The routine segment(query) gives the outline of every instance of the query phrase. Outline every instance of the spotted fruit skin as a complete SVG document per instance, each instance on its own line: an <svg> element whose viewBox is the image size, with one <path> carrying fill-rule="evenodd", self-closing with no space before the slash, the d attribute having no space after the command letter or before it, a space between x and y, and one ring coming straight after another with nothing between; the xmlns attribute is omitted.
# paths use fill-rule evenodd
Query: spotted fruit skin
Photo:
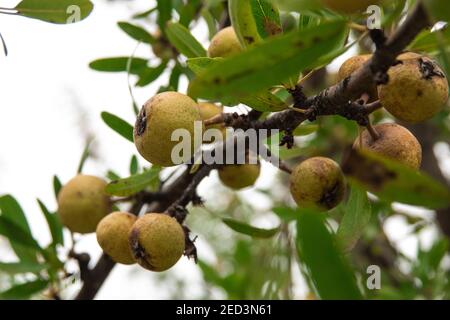
<svg viewBox="0 0 450 320"><path fill-rule="evenodd" d="M116 262L123 264L133 264L137 261L134 260L128 238L131 229L137 218L135 215L125 212L116 211L109 214L102 219L97 226L96 233L97 240L102 250Z"/></svg>
<svg viewBox="0 0 450 320"><path fill-rule="evenodd" d="M387 123L374 126L374 128L380 137L374 141L374 139L367 130L364 130L354 142L354 148L362 148L403 164L404 164L413 169L419 169L421 164L422 154L422 149L420 144L413 134L407 129L395 123Z"/></svg>
<svg viewBox="0 0 450 320"><path fill-rule="evenodd" d="M314 157L306 160L297 165L291 174L290 183L290 191L295 201L299 207L312 207L323 210L328 210L333 208L339 204L344 198L346 189L345 180L342 172L339 166L334 160L323 157Z"/></svg>
<svg viewBox="0 0 450 320"><path fill-rule="evenodd" d="M415 57L410 53L408 59L404 59L398 64L390 68L388 72L389 80L387 84L378 86L378 96L383 107L396 118L402 121L410 123L416 123L424 121L432 117L444 107L448 97L449 91L447 79L444 73L438 65L432 60L424 56Z"/></svg>
<svg viewBox="0 0 450 320"><path fill-rule="evenodd" d="M362 67L372 56L371 54L360 55L354 56L346 60L341 66L338 72L338 77L339 81L341 81L352 75L355 71ZM367 92L372 100L376 100L378 96L377 89L376 85L373 85Z"/></svg>
<svg viewBox="0 0 450 320"><path fill-rule="evenodd" d="M105 188L107 184L104 180L94 176L80 174L71 179L67 184L63 186L58 195L58 215L63 225L73 232L82 233L82 234L94 232L100 220L109 213L111 212L111 202L109 197L105 192Z"/></svg>
<svg viewBox="0 0 450 320"><path fill-rule="evenodd" d="M134 141L138 151L145 159L153 164L166 167L177 165L172 158L172 150L180 141L171 141L171 137L173 132L178 129L183 129L187 130L190 136L190 155L191 157L199 146L195 146L194 131L195 125L195 121L201 121L199 110L197 103L189 97L183 94L176 92L164 92L156 95L147 101L142 108L137 119L134 130ZM189 155L183 160L189 160Z"/></svg>
<svg viewBox="0 0 450 320"><path fill-rule="evenodd" d="M221 57L225 58L236 54L242 51L242 48L233 27L228 27L219 31L212 39L210 45L208 49L208 56L212 58L217 57Z"/></svg>
<svg viewBox="0 0 450 320"><path fill-rule="evenodd" d="M182 257L185 247L185 235L182 227L175 219L165 214L153 213L149 213L139 218L132 227L129 236L129 241L134 258L141 266L149 270L161 272L171 268Z"/></svg>
<svg viewBox="0 0 450 320"><path fill-rule="evenodd" d="M226 186L234 190L238 190L253 186L257 180L260 174L260 164L251 164L245 163L247 164L226 165L219 169L219 177L222 183Z"/></svg>

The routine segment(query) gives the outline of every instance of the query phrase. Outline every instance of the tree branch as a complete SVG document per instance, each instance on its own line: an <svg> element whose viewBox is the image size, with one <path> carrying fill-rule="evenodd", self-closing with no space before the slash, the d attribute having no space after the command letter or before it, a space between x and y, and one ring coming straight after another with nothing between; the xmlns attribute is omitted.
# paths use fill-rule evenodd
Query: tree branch
<svg viewBox="0 0 450 320"><path fill-rule="evenodd" d="M430 25L425 11L420 1L411 14L397 31L382 45L378 45L373 57L362 67L348 78L310 98L295 94L302 99L302 105L296 104L297 108L280 112L265 120L258 121L260 113L253 111L244 116L225 116L230 125L236 128L242 127L246 129L251 127L257 129L269 129L292 130L308 118L312 120L321 115L340 114L345 116L352 107L358 107L361 112L367 113L369 109L361 108L361 104L356 106L357 101L366 90L377 83L392 65L396 63L396 58L416 36L419 32ZM203 178L207 176L214 166L203 165L195 174L190 174L190 166L185 170L182 175L169 186L161 191L166 195L154 200L146 209L151 212L165 212L170 206L178 204L184 206L192 200L192 195ZM115 264L109 257L103 254L93 269L90 269L80 291L76 297L76 300L93 299L111 271ZM144 201L140 199L135 202L131 211L135 214L139 213L144 205ZM300 110L303 104L304 110Z"/></svg>

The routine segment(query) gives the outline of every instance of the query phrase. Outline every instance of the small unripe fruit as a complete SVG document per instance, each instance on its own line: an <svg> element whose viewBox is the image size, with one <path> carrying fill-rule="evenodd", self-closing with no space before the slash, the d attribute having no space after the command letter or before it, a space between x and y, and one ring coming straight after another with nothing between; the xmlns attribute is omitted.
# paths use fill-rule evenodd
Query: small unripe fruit
<svg viewBox="0 0 450 320"><path fill-rule="evenodd" d="M223 112L223 107L217 105L213 103L207 102L200 102L198 103L201 120L204 121L209 119ZM206 128L207 129L217 129L221 131L222 135L222 140L226 133L226 129L224 125L222 124L214 124L216 125L211 125ZM204 141L204 143L208 143L217 142L214 140L212 141Z"/></svg>
<svg viewBox="0 0 450 320"><path fill-rule="evenodd" d="M95 231L98 223L104 216L111 212L111 202L109 197L105 192L106 182L98 177L86 175L77 175L68 182L60 191L58 197L58 215L63 225L73 232L84 233L90 233Z"/></svg>
<svg viewBox="0 0 450 320"><path fill-rule="evenodd" d="M136 262L133 257L130 245L129 244L129 234L133 225L137 219L135 215L125 212L114 212L109 214L101 220L97 226L96 233L97 240L102 250L116 262L124 264L132 264Z"/></svg>
<svg viewBox="0 0 450 320"><path fill-rule="evenodd" d="M400 63L390 68L388 72L389 80L387 84L378 86L378 93L380 101L384 108L388 111L395 117L400 120L411 123L417 123L429 119L442 109L448 98L448 83L445 74L433 60L423 56L414 58L414 53L408 53L402 58Z"/></svg>
<svg viewBox="0 0 450 320"><path fill-rule="evenodd" d="M340 203L344 197L346 188L343 174L338 164L331 159L323 157L313 157L301 162L292 172L290 180L290 191L295 201L299 207L313 207L321 209L332 209Z"/></svg>
<svg viewBox="0 0 450 320"><path fill-rule="evenodd" d="M322 4L329 9L343 13L349 14L358 12L360 13L365 12L367 8L371 5L375 5L381 2L380 0L321 0Z"/></svg>
<svg viewBox="0 0 450 320"><path fill-rule="evenodd" d="M421 162L422 152L420 144L412 133L407 129L395 123L387 123L374 126L375 131L378 133L379 138L375 140L373 138L367 130L364 130L354 143L354 147L365 149L404 164L413 169L419 169Z"/></svg>
<svg viewBox="0 0 450 320"><path fill-rule="evenodd" d="M191 151L190 155L185 155L187 161L194 153L194 121L201 121L199 110L196 102L186 95L176 92L164 92L156 95L145 103L140 112L137 119L134 130L134 142L139 152L145 159L154 164L167 167L175 165L172 159L172 150L180 141L171 141L171 136L174 131L178 129L185 129L190 133Z"/></svg>
<svg viewBox="0 0 450 320"><path fill-rule="evenodd" d="M219 177L222 183L226 186L232 189L237 190L252 186L254 185L260 174L260 164L252 164L244 163L246 164L226 165L219 169Z"/></svg>
<svg viewBox="0 0 450 320"><path fill-rule="evenodd" d="M230 26L221 30L212 38L211 43L208 49L208 56L212 58L217 57L228 57L232 55L236 54L242 51L242 48L233 27Z"/></svg>
<svg viewBox="0 0 450 320"><path fill-rule="evenodd" d="M363 54L365 55L360 55L354 56L346 60L341 66L338 72L338 76L340 82L341 81L348 77L354 72L363 66L372 56L371 54ZM377 88L375 84L368 90L367 95L368 93L371 99L372 100L376 100L378 96L377 92Z"/></svg>
<svg viewBox="0 0 450 320"><path fill-rule="evenodd" d="M142 267L152 271L164 271L172 267L181 257L185 248L185 235L182 227L175 219L165 214L149 213L139 218L132 227L129 237L129 241L134 258Z"/></svg>

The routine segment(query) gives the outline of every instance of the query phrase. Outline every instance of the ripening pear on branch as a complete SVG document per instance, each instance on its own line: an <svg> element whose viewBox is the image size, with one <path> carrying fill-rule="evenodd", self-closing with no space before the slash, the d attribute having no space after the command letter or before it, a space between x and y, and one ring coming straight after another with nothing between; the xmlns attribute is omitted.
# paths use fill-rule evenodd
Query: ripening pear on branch
<svg viewBox="0 0 450 320"><path fill-rule="evenodd" d="M242 51L241 45L233 28L231 26L223 29L218 32L212 39L210 45L208 49L208 56L212 58L217 57L223 57L223 58L231 56L238 53Z"/></svg>
<svg viewBox="0 0 450 320"><path fill-rule="evenodd" d="M172 149L180 142L171 140L172 133L178 129L184 129L188 131L190 135L191 151L191 157L195 151L194 126L195 121L201 121L199 110L197 103L186 95L176 92L164 92L156 95L147 101L142 108L137 118L134 130L134 141L138 151L145 159L153 164L166 167L176 165L172 159Z"/></svg>
<svg viewBox="0 0 450 320"><path fill-rule="evenodd" d="M331 209L338 205L343 199L345 195L346 186L344 177L340 167L334 160L323 157L313 157L302 162L293 169L290 180L290 191L295 201L299 207L314 207L325 210Z"/></svg>
<svg viewBox="0 0 450 320"><path fill-rule="evenodd" d="M182 256L185 248L185 234L183 229L176 219L165 214L153 213L149 213L139 218L133 225L129 235L129 241L134 258L142 267L152 271L164 271L172 267Z"/></svg>
<svg viewBox="0 0 450 320"><path fill-rule="evenodd" d="M106 215L111 212L111 203L110 198L105 192L105 188L107 184L104 180L94 176L80 174L71 179L60 191L58 197L58 214L62 224L73 232L84 233L90 233L95 231L98 223Z"/></svg>
<svg viewBox="0 0 450 320"><path fill-rule="evenodd" d="M137 218L135 215L125 212L114 212L109 214L101 220L97 226L96 233L97 240L102 250L116 262L124 264L132 264L136 262L133 257L130 245L129 244L129 234L131 229Z"/></svg>
<svg viewBox="0 0 450 320"><path fill-rule="evenodd" d="M400 63L390 68L388 72L389 78L388 83L378 87L378 94L380 101L385 109L395 117L400 120L410 123L416 123L424 121L432 117L443 108L448 98L449 91L447 79L444 73L436 62L424 56L415 56L412 52L399 57Z"/></svg>
<svg viewBox="0 0 450 320"><path fill-rule="evenodd" d="M374 128L379 137L375 140L367 130L364 130L354 142L354 147L365 149L404 164L413 169L419 169L421 164L422 152L420 143L410 131L402 126L394 123L386 123L384 124L376 125Z"/></svg>
<svg viewBox="0 0 450 320"><path fill-rule="evenodd" d="M232 189L237 190L252 186L254 185L260 174L260 164L251 164L245 163L247 164L226 165L218 170L220 181L226 186Z"/></svg>

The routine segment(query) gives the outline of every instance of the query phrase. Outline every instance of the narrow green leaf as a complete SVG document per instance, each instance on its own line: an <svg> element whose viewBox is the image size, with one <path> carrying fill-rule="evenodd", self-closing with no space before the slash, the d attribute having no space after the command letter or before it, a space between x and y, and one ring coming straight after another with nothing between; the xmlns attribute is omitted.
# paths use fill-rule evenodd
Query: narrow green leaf
<svg viewBox="0 0 450 320"><path fill-rule="evenodd" d="M63 233L63 227L56 214L55 213L51 213L40 199L37 199L38 204L47 222L50 232L52 236L52 246L55 247L59 244L64 246Z"/></svg>
<svg viewBox="0 0 450 320"><path fill-rule="evenodd" d="M97 71L110 72L127 72L127 65L129 60L131 59L130 70L130 74L140 74L147 66L147 59L132 57L134 58L126 57L114 57L112 58L105 58L92 61L89 65L90 68Z"/></svg>
<svg viewBox="0 0 450 320"><path fill-rule="evenodd" d="M142 71L139 75L139 79L136 84L136 86L141 87L145 86L151 83L157 79L158 79L161 74L165 71L167 65L166 63L162 63L158 66L153 68L151 67L147 67L144 69Z"/></svg>
<svg viewBox="0 0 450 320"><path fill-rule="evenodd" d="M390 202L399 202L407 204L426 207L432 209L444 208L450 205L450 191L447 187L436 181L424 173L412 169L402 164L392 160L384 158L367 150L358 150L352 149L347 155L342 165L343 170L350 180L361 185L368 190L372 192L381 199Z"/></svg>
<svg viewBox="0 0 450 320"><path fill-rule="evenodd" d="M31 234L23 230L22 227L8 218L2 213L0 217L0 234L8 238L12 245L15 250L16 244L21 245L21 249L26 248L31 249L35 256L37 251L41 251L42 250L39 245L36 241ZM23 257L19 256L21 259ZM31 261L27 259L26 261Z"/></svg>
<svg viewBox="0 0 450 320"><path fill-rule="evenodd" d="M89 140L87 141L84 149L80 158L79 164L77 169L77 173L80 174L82 173L84 166L90 155L90 145L92 141L91 139L87 139Z"/></svg>
<svg viewBox="0 0 450 320"><path fill-rule="evenodd" d="M0 293L0 299L27 299L36 294L48 287L49 281L47 280L39 279L34 281L33 281L22 284L16 285L3 292Z"/></svg>
<svg viewBox="0 0 450 320"><path fill-rule="evenodd" d="M203 17L207 24L208 28L209 39L213 39L211 38L218 32L217 27L215 19L211 13L207 8L203 8L201 12L202 17Z"/></svg>
<svg viewBox="0 0 450 320"><path fill-rule="evenodd" d="M342 20L324 23L319 26L270 38L262 43L232 57L225 59L202 72L190 83L189 92L191 96L213 99L219 99L225 96L244 96L283 82L291 76L295 76L300 72L315 65L319 59L329 54L330 50L334 50L337 43L341 43L343 30L345 30L345 24Z"/></svg>
<svg viewBox="0 0 450 320"><path fill-rule="evenodd" d="M134 155L133 155L130 162L130 170L129 170L131 175L135 175L138 171L139 167L138 169L138 161L136 156Z"/></svg>
<svg viewBox="0 0 450 320"><path fill-rule="evenodd" d="M301 125L296 128L293 132L293 135L296 136L305 136L311 134L315 132L319 129L319 125L309 124L307 125Z"/></svg>
<svg viewBox="0 0 450 320"><path fill-rule="evenodd" d="M259 34L262 38L266 38L270 36L278 34L282 32L280 17L278 9L273 1L267 0L251 0L250 3L253 16Z"/></svg>
<svg viewBox="0 0 450 320"><path fill-rule="evenodd" d="M345 258L338 248L336 240L327 228L325 224L325 218L323 214L318 212L302 212L299 209L299 217L297 223L297 248L299 252L300 260L307 268L318 295L322 299L361 299L362 297L357 285L356 280Z"/></svg>
<svg viewBox="0 0 450 320"><path fill-rule="evenodd" d="M93 9L93 5L91 1L87 0L22 0L15 8L18 12L19 15L52 23L63 24L75 23L84 19L90 14Z"/></svg>
<svg viewBox="0 0 450 320"><path fill-rule="evenodd" d="M165 32L166 28L166 22L170 20L171 19L172 5L172 0L157 0L157 9L158 15L157 20L159 27L162 32Z"/></svg>
<svg viewBox="0 0 450 320"><path fill-rule="evenodd" d="M118 174L111 170L109 170L106 175L108 179L112 181L121 179L121 178Z"/></svg>
<svg viewBox="0 0 450 320"><path fill-rule="evenodd" d="M101 113L102 120L112 129L125 138L131 142L134 142L133 133L133 126L124 120L108 112L105 111Z"/></svg>
<svg viewBox="0 0 450 320"><path fill-rule="evenodd" d="M422 0L425 5L427 9L429 14L433 19L435 22L440 21L446 21L446 22L450 21L450 2L448 1L436 0Z"/></svg>
<svg viewBox="0 0 450 320"><path fill-rule="evenodd" d="M230 18L232 25L241 44L244 47L257 43L261 41L261 35L259 34L254 15L253 14L251 3L254 0L228 0L228 9Z"/></svg>
<svg viewBox="0 0 450 320"><path fill-rule="evenodd" d="M348 201L344 209L345 213L340 224L336 235L343 245L345 250L348 251L352 250L363 233L370 221L372 212L370 203L367 194L365 190L355 185L352 185L350 196Z"/></svg>
<svg viewBox="0 0 450 320"><path fill-rule="evenodd" d="M106 192L111 195L120 196L129 196L143 190L159 178L159 173L161 169L159 167L153 166L148 170L140 174L130 176L130 177L118 180L113 181L108 184L106 188Z"/></svg>
<svg viewBox="0 0 450 320"><path fill-rule="evenodd" d="M8 263L4 263L0 262L0 271L6 273L10 275L22 274L27 273L31 273L38 274L49 267L46 264L25 262L21 261L21 262Z"/></svg>
<svg viewBox="0 0 450 320"><path fill-rule="evenodd" d="M59 178L55 175L54 174L53 181L53 186L55 197L57 200L60 191L62 187L62 184Z"/></svg>
<svg viewBox="0 0 450 320"><path fill-rule="evenodd" d="M222 221L229 227L233 230L240 233L251 236L251 237L256 238L269 238L273 236L277 233L278 233L280 229L279 227L271 229L265 229L257 228L241 222L228 218L223 218Z"/></svg>
<svg viewBox="0 0 450 320"><path fill-rule="evenodd" d="M193 37L188 29L179 23L170 22L167 24L166 33L168 38L172 45L182 54L189 58L200 57L206 57L206 51L200 43Z"/></svg>
<svg viewBox="0 0 450 320"><path fill-rule="evenodd" d="M133 15L132 18L135 19L139 19L146 18L158 8L155 7L150 9L149 9L145 11L141 12L138 13Z"/></svg>
<svg viewBox="0 0 450 320"><path fill-rule="evenodd" d="M447 26L442 29L431 32L430 30L426 30L420 33L413 42L408 48L413 51L417 51L434 52L439 50L440 44L445 48L448 48L450 45L450 28Z"/></svg>
<svg viewBox="0 0 450 320"><path fill-rule="evenodd" d="M17 237L22 237L22 233L24 237L31 237L31 230L28 223L26 216L20 205L15 198L10 195L7 195L0 197L0 210L1 214L0 218L6 221L6 225L2 226L7 228L8 223L13 223L15 228L20 229L20 233ZM6 233L0 231L0 233L6 236L10 241L12 247L15 252L20 259L21 260L29 262L36 262L36 254L35 250L30 250L30 248L25 244L20 243L20 241L15 241L14 232L8 232L12 230L7 230ZM0 224L0 230L2 227Z"/></svg>
<svg viewBox="0 0 450 320"><path fill-rule="evenodd" d="M126 33L132 38L138 41L149 44L153 44L155 41L154 37L142 27L126 22L118 22L118 26Z"/></svg>
<svg viewBox="0 0 450 320"><path fill-rule="evenodd" d="M263 91L256 94L241 97L238 99L227 97L222 98L220 101L227 105L236 105L242 103L246 105L255 110L263 112L275 112L283 110L287 108L287 104L281 99L277 96L268 91ZM187 60L187 65L194 73L199 74L211 67L219 63L224 59L220 58L215 58L201 57L199 58L193 58Z"/></svg>

